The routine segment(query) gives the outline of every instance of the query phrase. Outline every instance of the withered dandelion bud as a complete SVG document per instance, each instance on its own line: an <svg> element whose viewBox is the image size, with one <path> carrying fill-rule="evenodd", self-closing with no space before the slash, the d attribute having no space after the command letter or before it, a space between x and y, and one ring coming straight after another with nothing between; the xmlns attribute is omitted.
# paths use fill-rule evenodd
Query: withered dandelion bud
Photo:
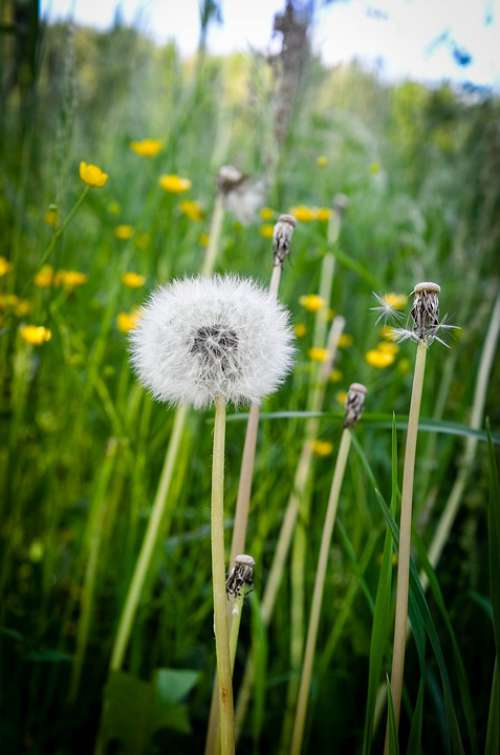
<svg viewBox="0 0 500 755"><path fill-rule="evenodd" d="M246 554L236 556L228 577L226 581L226 591L228 596L235 597L239 597L243 591L249 591L253 586L253 578L255 562L251 556Z"/></svg>
<svg viewBox="0 0 500 755"><path fill-rule="evenodd" d="M219 170L216 181L217 181L217 187L222 194L227 194L229 193L238 187L246 180L247 176L241 172L238 168L230 165L224 165Z"/></svg>
<svg viewBox="0 0 500 755"><path fill-rule="evenodd" d="M412 306L410 311L410 315L414 325L413 329L418 340L432 340L436 333L439 326L439 300L440 286L432 282L423 282L416 285L412 293L414 297Z"/></svg>
<svg viewBox="0 0 500 755"><path fill-rule="evenodd" d="M344 421L344 428L351 428L359 419L363 411L365 399L367 391L366 387L362 384L358 383L354 383L350 385L346 401Z"/></svg>
<svg viewBox="0 0 500 755"><path fill-rule="evenodd" d="M289 256L292 237L297 221L291 214L284 214L279 216L278 220L274 227L273 236L273 258L274 266L283 266L285 259Z"/></svg>

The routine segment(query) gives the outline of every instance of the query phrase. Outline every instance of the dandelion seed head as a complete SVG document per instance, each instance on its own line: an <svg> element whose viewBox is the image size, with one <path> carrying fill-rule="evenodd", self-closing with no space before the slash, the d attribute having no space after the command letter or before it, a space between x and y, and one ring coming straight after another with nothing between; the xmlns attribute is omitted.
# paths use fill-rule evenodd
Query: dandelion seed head
<svg viewBox="0 0 500 755"><path fill-rule="evenodd" d="M215 277L210 279L200 278L178 280L157 290L142 309L137 327L130 333L132 362L140 380L158 400L173 403L189 403L198 408L209 405L218 395L235 404L257 402L277 389L290 369L293 355L292 336L288 313L273 296L250 280L233 276Z"/></svg>
<svg viewBox="0 0 500 755"><path fill-rule="evenodd" d="M273 234L273 258L275 266L283 266L285 259L289 256L292 238L297 222L294 216L289 214L281 214L277 222L274 227Z"/></svg>
<svg viewBox="0 0 500 755"><path fill-rule="evenodd" d="M241 595L243 590L253 587L253 581L255 562L252 556L245 554L241 554L236 556L232 567L226 581L226 591L229 596L238 597Z"/></svg>

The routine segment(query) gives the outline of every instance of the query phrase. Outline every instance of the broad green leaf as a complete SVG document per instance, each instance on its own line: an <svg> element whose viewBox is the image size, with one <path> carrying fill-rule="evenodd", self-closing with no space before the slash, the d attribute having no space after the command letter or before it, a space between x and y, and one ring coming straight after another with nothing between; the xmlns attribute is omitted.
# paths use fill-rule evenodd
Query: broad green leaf
<svg viewBox="0 0 500 755"><path fill-rule="evenodd" d="M158 699L165 705L177 703L187 696L196 683L199 677L199 673L191 670L184 670L161 668L155 671L153 679Z"/></svg>

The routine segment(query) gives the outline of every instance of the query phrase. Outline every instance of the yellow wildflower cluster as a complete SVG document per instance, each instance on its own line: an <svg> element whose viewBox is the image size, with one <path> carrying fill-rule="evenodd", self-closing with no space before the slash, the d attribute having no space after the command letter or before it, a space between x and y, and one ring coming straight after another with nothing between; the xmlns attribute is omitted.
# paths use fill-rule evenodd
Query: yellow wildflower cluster
<svg viewBox="0 0 500 755"><path fill-rule="evenodd" d="M404 294L399 294L391 292L392 293L387 293L382 297L385 303L390 307L397 310L403 309L406 305L407 301L407 296Z"/></svg>
<svg viewBox="0 0 500 755"><path fill-rule="evenodd" d="M386 325L385 325L380 329L379 333L381 337L382 338L389 341L394 341L396 337L396 334L393 327Z"/></svg>
<svg viewBox="0 0 500 755"><path fill-rule="evenodd" d="M117 317L117 326L119 330L123 333L127 333L134 329L137 325L140 317L140 309L136 309L130 312L120 312Z"/></svg>
<svg viewBox="0 0 500 755"><path fill-rule="evenodd" d="M327 360L328 356L328 349L320 347L313 347L309 349L308 354L309 358L313 361L323 363Z"/></svg>
<svg viewBox="0 0 500 755"><path fill-rule="evenodd" d="M330 208L322 207L309 207L304 205L300 205L291 208L289 212L295 217L295 219L301 222L324 221L329 220L332 215L332 211Z"/></svg>
<svg viewBox="0 0 500 755"><path fill-rule="evenodd" d="M82 181L88 186L92 188L100 188L105 186L109 176L101 168L94 164L88 163L81 161L79 168L79 174Z"/></svg>
<svg viewBox="0 0 500 755"><path fill-rule="evenodd" d="M21 298L14 294L0 294L0 310L9 310L19 317L23 317L31 311L31 303L26 299Z"/></svg>
<svg viewBox="0 0 500 755"><path fill-rule="evenodd" d="M54 275L54 271L52 265L44 265L38 272L35 276L34 281L35 285L40 288L46 288L51 286L53 282Z"/></svg>
<svg viewBox="0 0 500 755"><path fill-rule="evenodd" d="M331 455L333 448L333 444L328 441L316 440L312 442L311 446L314 454L321 457L325 457Z"/></svg>
<svg viewBox="0 0 500 755"><path fill-rule="evenodd" d="M27 343L31 345L41 345L51 340L52 336L52 332L47 328L43 326L31 325L24 325L19 328L20 337Z"/></svg>
<svg viewBox="0 0 500 755"><path fill-rule="evenodd" d="M365 358L366 362L371 366L381 369L385 368L389 366L393 363L395 359L395 355L389 352L381 350L378 348L366 351Z"/></svg>
<svg viewBox="0 0 500 755"><path fill-rule="evenodd" d="M294 326L294 330L296 337L300 338L304 337L307 331L306 325L302 323L298 323Z"/></svg>
<svg viewBox="0 0 500 755"><path fill-rule="evenodd" d="M163 143L159 140L151 139L141 139L143 140L132 141L130 144L130 148L138 155L144 157L154 157L159 154L163 147Z"/></svg>
<svg viewBox="0 0 500 755"><path fill-rule="evenodd" d="M307 310L311 312L316 312L321 309L326 305L325 300L321 296L314 294L310 294L308 295L304 295L299 298L299 304Z"/></svg>
<svg viewBox="0 0 500 755"><path fill-rule="evenodd" d="M117 239L122 240L128 240L133 237L135 232L133 226L126 224L119 224L114 230L114 234Z"/></svg>
<svg viewBox="0 0 500 755"><path fill-rule="evenodd" d="M183 193L189 190L192 184L190 180L174 174L165 174L160 176L159 183L164 190L170 193Z"/></svg>
<svg viewBox="0 0 500 755"><path fill-rule="evenodd" d="M121 280L124 285L130 288L138 288L143 286L145 282L145 277L139 273L133 272L125 272L122 276Z"/></svg>
<svg viewBox="0 0 500 755"><path fill-rule="evenodd" d="M1 256L0 257L0 277L2 277L6 275L12 269L12 265L11 264L5 257Z"/></svg>
<svg viewBox="0 0 500 755"><path fill-rule="evenodd" d="M273 220L273 219L275 215L275 211L272 209L268 207L263 207L260 211L260 216L263 221L267 222Z"/></svg>
<svg viewBox="0 0 500 755"><path fill-rule="evenodd" d="M44 265L38 272L34 278L35 285L40 288L47 288L53 285L59 287L74 288L84 284L88 281L88 276L80 271L72 270L59 270L56 273L51 265Z"/></svg>
<svg viewBox="0 0 500 755"><path fill-rule="evenodd" d="M351 346L353 342L353 338L350 334L344 333L342 333L339 338L338 343L338 347L341 348L347 348Z"/></svg>
<svg viewBox="0 0 500 755"><path fill-rule="evenodd" d="M200 221L203 217L203 210L201 205L198 201L194 200L186 200L180 203L179 208L182 214L183 214L192 221Z"/></svg>
<svg viewBox="0 0 500 755"><path fill-rule="evenodd" d="M268 239L272 239L273 238L274 230L274 226L271 224L266 223L262 225L261 224L259 231L260 235L264 238Z"/></svg>

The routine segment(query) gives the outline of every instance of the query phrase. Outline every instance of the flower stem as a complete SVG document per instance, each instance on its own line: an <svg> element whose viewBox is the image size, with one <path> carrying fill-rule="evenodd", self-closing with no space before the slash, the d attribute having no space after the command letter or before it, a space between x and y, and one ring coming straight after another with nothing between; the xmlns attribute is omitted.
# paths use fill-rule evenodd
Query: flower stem
<svg viewBox="0 0 500 755"><path fill-rule="evenodd" d="M414 470L419 419L427 350L427 343L420 341L417 348L405 450L401 506L396 599L394 639L391 678L391 685L396 731L398 730L403 686L408 608L409 577ZM386 730L385 753L389 753L389 738Z"/></svg>
<svg viewBox="0 0 500 755"><path fill-rule="evenodd" d="M229 755L234 752L234 720L231 666L229 644L229 634L225 578L224 531L224 461L226 404L222 397L218 397L215 402L215 420L212 479L211 529L213 594L214 604L214 623L216 647L220 718L221 748L222 755Z"/></svg>
<svg viewBox="0 0 500 755"><path fill-rule="evenodd" d="M162 471L151 514L120 619L111 657L110 671L117 671L122 667L127 646L147 574L149 570L164 514L178 451L187 415L187 406L181 404L175 412L174 421Z"/></svg>
<svg viewBox="0 0 500 755"><path fill-rule="evenodd" d="M216 197L212 215L209 233L209 240L203 265L201 271L201 276L207 277L212 275L218 253L224 214L224 210L223 197L219 191Z"/></svg>
<svg viewBox="0 0 500 755"><path fill-rule="evenodd" d="M351 441L351 434L349 429L344 429L342 435L333 476L324 524L316 573L302 671L290 752L294 755L299 755L302 745L303 736L317 637L330 545L337 512L340 493L344 477Z"/></svg>

